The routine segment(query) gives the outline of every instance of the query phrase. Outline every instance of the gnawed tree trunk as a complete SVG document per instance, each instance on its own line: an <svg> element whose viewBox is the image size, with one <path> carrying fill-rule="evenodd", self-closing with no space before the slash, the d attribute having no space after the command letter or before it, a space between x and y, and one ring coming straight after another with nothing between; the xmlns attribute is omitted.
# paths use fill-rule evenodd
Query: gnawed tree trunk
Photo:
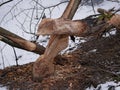
<svg viewBox="0 0 120 90"><path fill-rule="evenodd" d="M89 25L85 22L81 20L72 21L66 19L72 19L79 5L81 0L70 0L70 1L65 11L61 17L62 18L54 19L46 19L42 20L39 26L37 35L50 35L50 39L45 51L42 57L39 57L35 63L34 62L33 69L33 77L35 81L41 80L46 77L49 76L54 73L54 66L53 63L55 58L59 52L67 47L68 43L68 38L70 35L83 36L92 35L90 34L97 33L95 34L103 33L106 29L110 29L109 23L106 23L105 22L107 22L107 17L102 16L105 20L104 19L104 23L103 22L101 19L99 23L100 25L96 27L87 26ZM88 30L92 29L91 30L91 31ZM101 27L101 31L100 29ZM51 68L52 66L53 68ZM48 64L50 65L47 65Z"/></svg>
<svg viewBox="0 0 120 90"><path fill-rule="evenodd" d="M45 51L42 57L39 57L35 63L34 62L33 69L33 79L36 81L40 80L40 81L44 78L48 76L49 76L54 73L55 69L55 68L53 64L55 58L60 51L64 49L68 46L68 41L69 35L64 35L66 34L60 35L52 34L50 37L50 39ZM65 18L72 19L81 1L82 0L70 0L70 1L61 18L62 19L63 17L63 19ZM46 29L42 27L44 27L45 26L46 28L46 24L50 25L51 26L47 26L48 30L50 29L53 30L54 28L54 22L51 22L51 19L49 22L46 18L44 21L42 21L38 29L38 34L40 29L40 32L42 29L44 33ZM57 26L57 23L55 23L56 25L56 27L60 28L60 26ZM46 35L49 31L45 33ZM59 21L58 23L60 23Z"/></svg>

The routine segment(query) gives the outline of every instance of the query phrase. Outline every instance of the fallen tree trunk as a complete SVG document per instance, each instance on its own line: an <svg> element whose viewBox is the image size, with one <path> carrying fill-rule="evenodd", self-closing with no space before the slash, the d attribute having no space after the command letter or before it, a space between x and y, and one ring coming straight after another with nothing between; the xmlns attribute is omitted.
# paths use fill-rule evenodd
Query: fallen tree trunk
<svg viewBox="0 0 120 90"><path fill-rule="evenodd" d="M12 33L9 31L1 27L0 28L0 35L2 36L0 40L10 45L11 46L21 49L25 50L39 54L43 54L45 50L46 49L42 46L36 43L31 42L27 40L26 40L23 38L13 33Z"/></svg>

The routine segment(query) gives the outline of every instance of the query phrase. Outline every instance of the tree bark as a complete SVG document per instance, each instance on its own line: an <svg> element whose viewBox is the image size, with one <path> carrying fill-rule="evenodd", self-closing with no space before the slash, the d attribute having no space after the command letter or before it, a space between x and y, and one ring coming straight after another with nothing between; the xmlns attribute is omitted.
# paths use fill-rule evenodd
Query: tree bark
<svg viewBox="0 0 120 90"><path fill-rule="evenodd" d="M18 48L32 52L39 54L43 54L45 50L45 48L43 46L39 45L36 43L31 42L13 33L12 33L1 27L0 28L0 35L2 36L0 40L14 47Z"/></svg>
<svg viewBox="0 0 120 90"><path fill-rule="evenodd" d="M74 16L76 11L77 11L77 9L79 6L81 2L81 0L70 0L70 1L65 10L61 17L62 18L67 18L72 20L73 16Z"/></svg>

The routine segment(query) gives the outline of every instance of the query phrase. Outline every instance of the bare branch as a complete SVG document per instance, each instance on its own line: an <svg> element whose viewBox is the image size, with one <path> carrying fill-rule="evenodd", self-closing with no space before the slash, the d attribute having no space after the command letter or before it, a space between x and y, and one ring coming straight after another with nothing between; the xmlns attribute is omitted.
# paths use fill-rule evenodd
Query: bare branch
<svg viewBox="0 0 120 90"><path fill-rule="evenodd" d="M15 4L4 16L1 20L0 23L1 24L4 20L7 15L16 7L19 3L23 1L24 0L21 0Z"/></svg>
<svg viewBox="0 0 120 90"><path fill-rule="evenodd" d="M60 17L65 18L72 19L74 15L77 10L77 7L78 9L80 2L81 4L81 0L75 0L77 1L73 0L70 0L70 2L64 12L62 16Z"/></svg>
<svg viewBox="0 0 120 90"><path fill-rule="evenodd" d="M17 54L15 48L13 47L14 54L15 56L16 66L18 66L18 61L19 57L18 59Z"/></svg>
<svg viewBox="0 0 120 90"><path fill-rule="evenodd" d="M50 6L46 7L34 0L33 1L35 2L41 7L44 9L47 9L58 6L61 4L69 2L69 1L60 2L60 3Z"/></svg>
<svg viewBox="0 0 120 90"><path fill-rule="evenodd" d="M93 0L91 0L92 8L94 12L95 15L95 10L93 2Z"/></svg>
<svg viewBox="0 0 120 90"><path fill-rule="evenodd" d="M8 3L13 1L14 0L10 0L6 1L1 4L0 3L0 7Z"/></svg>
<svg viewBox="0 0 120 90"><path fill-rule="evenodd" d="M30 31L32 34L31 25L32 27L32 22L33 18L35 7L34 8L34 9L33 9L30 21Z"/></svg>

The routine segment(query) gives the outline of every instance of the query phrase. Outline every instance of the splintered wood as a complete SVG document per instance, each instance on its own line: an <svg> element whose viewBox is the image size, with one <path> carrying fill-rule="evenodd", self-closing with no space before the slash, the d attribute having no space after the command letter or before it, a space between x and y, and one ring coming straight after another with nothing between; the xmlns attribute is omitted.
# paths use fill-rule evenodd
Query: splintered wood
<svg viewBox="0 0 120 90"><path fill-rule="evenodd" d="M37 36L38 35L54 35L52 34L57 35L71 35L80 36L82 32L84 32L85 29L86 31L87 26L88 25L84 22L80 20L73 20L60 18L56 19L52 19L48 18L47 19L43 19L40 24L38 28Z"/></svg>

